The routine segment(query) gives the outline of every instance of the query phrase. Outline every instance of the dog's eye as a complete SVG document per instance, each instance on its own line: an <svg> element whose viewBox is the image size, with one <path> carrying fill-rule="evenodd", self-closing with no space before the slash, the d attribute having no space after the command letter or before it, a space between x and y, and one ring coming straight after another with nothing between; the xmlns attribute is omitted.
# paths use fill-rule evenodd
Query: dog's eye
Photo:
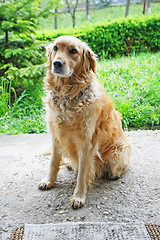
<svg viewBox="0 0 160 240"><path fill-rule="evenodd" d="M71 48L69 52L72 54L76 54L77 52L77 51L74 47L72 50Z"/></svg>
<svg viewBox="0 0 160 240"><path fill-rule="evenodd" d="M58 51L58 47L56 45L53 47L54 51Z"/></svg>

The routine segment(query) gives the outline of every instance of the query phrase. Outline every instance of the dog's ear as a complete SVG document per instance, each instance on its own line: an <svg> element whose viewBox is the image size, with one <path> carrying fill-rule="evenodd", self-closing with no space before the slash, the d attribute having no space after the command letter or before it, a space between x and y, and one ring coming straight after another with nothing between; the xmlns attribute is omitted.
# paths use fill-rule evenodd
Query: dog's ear
<svg viewBox="0 0 160 240"><path fill-rule="evenodd" d="M92 71L96 74L98 72L96 71L97 63L96 56L93 51L89 48L88 49L88 58L90 63L90 67Z"/></svg>
<svg viewBox="0 0 160 240"><path fill-rule="evenodd" d="M85 66L87 71L93 70L92 71L95 73L97 73L96 70L97 63L96 56L92 50L87 46L84 52Z"/></svg>

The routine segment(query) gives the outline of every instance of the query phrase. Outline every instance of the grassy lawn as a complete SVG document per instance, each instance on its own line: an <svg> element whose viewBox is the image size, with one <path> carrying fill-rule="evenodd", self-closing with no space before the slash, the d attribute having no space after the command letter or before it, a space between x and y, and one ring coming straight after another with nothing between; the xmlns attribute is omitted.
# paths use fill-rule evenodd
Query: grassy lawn
<svg viewBox="0 0 160 240"><path fill-rule="evenodd" d="M160 120L160 56L160 52L155 54L151 53L143 53L138 56L128 57L123 57L118 59L110 60L105 61L100 63L98 74L98 78L104 85L107 94L111 96L115 104L116 109L122 113L123 117L123 126L126 130L132 127L138 128L142 128L146 126L154 127L154 125L158 125Z"/></svg>
<svg viewBox="0 0 160 240"><path fill-rule="evenodd" d="M0 116L0 133L10 134L29 133L43 133L46 131L45 118L45 112L43 103L41 97L43 94L42 89L43 87L41 83L41 86L37 85L31 88L26 89L16 101L10 109L9 107L8 113L7 111L5 115Z"/></svg>
<svg viewBox="0 0 160 240"><path fill-rule="evenodd" d="M76 27L78 27L89 24L93 24L102 22L107 21L111 21L118 18L123 17L124 17L125 11L125 5L121 6L113 7L106 7L102 9L96 10L90 10L90 14L91 20L87 21L85 17L85 11L77 11L76 14ZM65 13L61 13L58 17L58 29L62 28L66 29L67 28L71 28L72 26L72 21L71 16L69 13L63 14ZM46 19L40 19L40 31L54 30L54 18L53 16ZM139 4L132 4L130 5L129 14L131 16L141 15L143 10L143 3ZM152 14L155 14L160 12L160 2L151 2L151 6Z"/></svg>
<svg viewBox="0 0 160 240"><path fill-rule="evenodd" d="M98 63L98 72L97 76L104 86L107 94L111 96L115 104L116 109L122 113L123 117L123 126L125 129L129 129L133 127L138 128L142 128L149 125L150 129L159 124L160 118L160 66L160 52L155 53L143 53L138 56L124 57L116 59L106 60ZM31 88L26 89L9 110L7 111L5 115L0 116L0 133L10 134L29 133L42 133L46 132L45 118L44 116L45 110L41 98L43 94L42 89L42 85L36 85Z"/></svg>

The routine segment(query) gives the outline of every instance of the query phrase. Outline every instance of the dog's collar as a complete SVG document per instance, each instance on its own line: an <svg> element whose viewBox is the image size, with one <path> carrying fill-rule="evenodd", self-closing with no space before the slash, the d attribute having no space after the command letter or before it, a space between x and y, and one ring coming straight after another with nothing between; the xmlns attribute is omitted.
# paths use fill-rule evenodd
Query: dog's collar
<svg viewBox="0 0 160 240"><path fill-rule="evenodd" d="M72 99L76 99L77 97L78 100L83 98L83 97L85 93L86 92L87 92L91 84L91 82L89 85L82 90L75 96L72 98ZM55 98L65 100L66 101L71 100L71 98L68 96L63 97L61 96L60 95L57 91L53 90L52 89L52 94Z"/></svg>

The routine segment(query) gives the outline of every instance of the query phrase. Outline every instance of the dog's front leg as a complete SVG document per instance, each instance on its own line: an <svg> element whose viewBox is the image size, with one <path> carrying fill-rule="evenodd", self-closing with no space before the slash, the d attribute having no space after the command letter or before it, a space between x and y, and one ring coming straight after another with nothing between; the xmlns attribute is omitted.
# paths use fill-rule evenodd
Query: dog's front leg
<svg viewBox="0 0 160 240"><path fill-rule="evenodd" d="M81 149L82 151L78 154L79 156L79 161L78 172L76 188L75 187L74 193L71 199L71 206L75 209L81 208L85 203L87 190L87 186L92 167L93 156L93 152L92 147L88 145Z"/></svg>
<svg viewBox="0 0 160 240"><path fill-rule="evenodd" d="M52 148L51 159L49 175L47 179L46 180L42 180L39 185L39 188L43 190L51 188L54 184L57 178L57 174L58 174L60 164L61 156L55 143L54 143Z"/></svg>

